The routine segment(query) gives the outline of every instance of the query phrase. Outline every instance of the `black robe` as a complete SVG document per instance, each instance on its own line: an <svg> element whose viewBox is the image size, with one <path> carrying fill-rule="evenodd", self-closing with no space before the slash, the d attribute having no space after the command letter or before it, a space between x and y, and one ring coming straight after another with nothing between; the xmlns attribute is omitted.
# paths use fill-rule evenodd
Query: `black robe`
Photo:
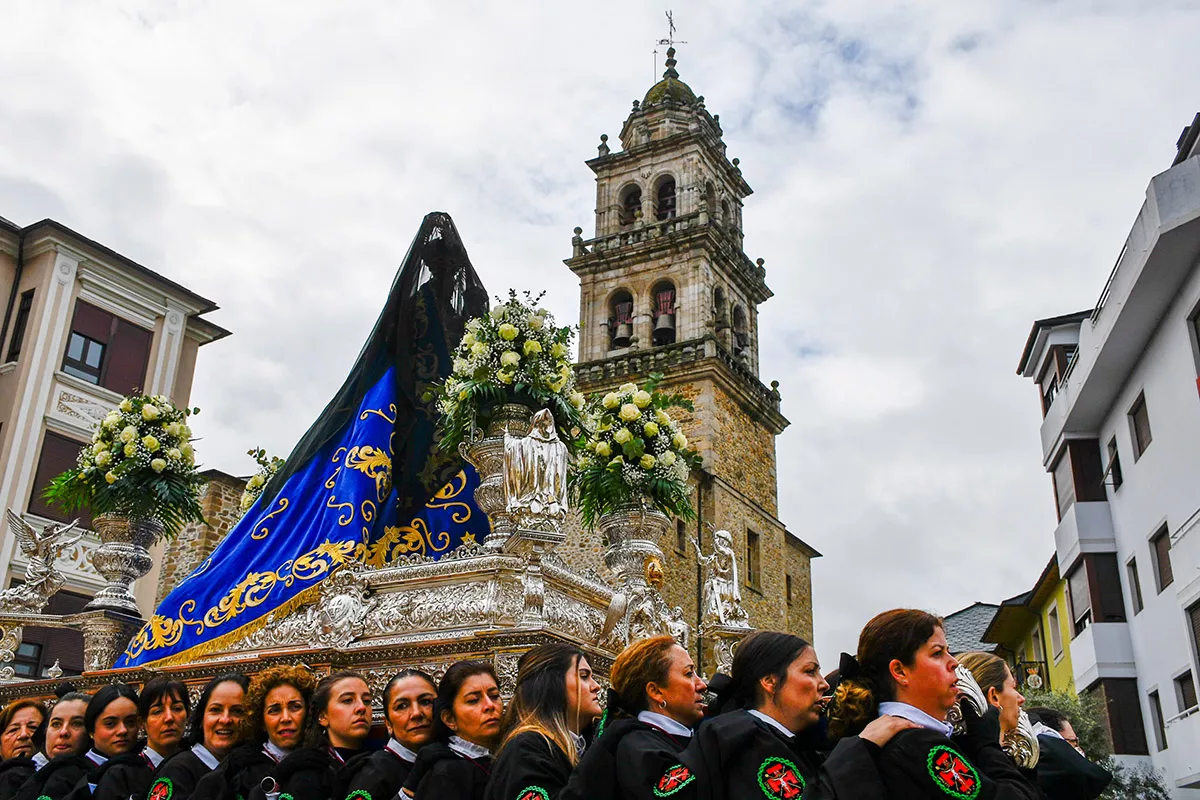
<svg viewBox="0 0 1200 800"><path fill-rule="evenodd" d="M392 800L403 786L411 771L413 764L391 750L384 749L358 755L348 761L339 776L345 787L345 800Z"/></svg>
<svg viewBox="0 0 1200 800"><path fill-rule="evenodd" d="M54 758L41 769L34 773L17 792L14 800L39 800L44 797L50 800L63 800L88 773L95 766L94 762L82 755L63 755Z"/></svg>
<svg viewBox="0 0 1200 800"><path fill-rule="evenodd" d="M277 762L265 753L261 744L248 743L235 748L216 768L201 778L192 794L192 800L245 800L250 797L252 792L260 787L262 780L275 766Z"/></svg>
<svg viewBox="0 0 1200 800"><path fill-rule="evenodd" d="M559 800L655 800L654 787L665 771L679 762L679 755L690 741L690 737L677 736L635 719L624 718L610 723L601 735L588 747L559 796Z"/></svg>
<svg viewBox="0 0 1200 800"><path fill-rule="evenodd" d="M184 749L162 762L154 774L147 796L147 800L188 800L203 777L213 770L189 749Z"/></svg>
<svg viewBox="0 0 1200 800"><path fill-rule="evenodd" d="M999 745L999 737L956 736L953 740L937 732L922 728L899 731L881 750L878 761L879 775L886 790L886 798L927 798L934 800L1035 800L1040 797L1037 787L1022 774Z"/></svg>
<svg viewBox="0 0 1200 800"><path fill-rule="evenodd" d="M483 800L493 763L491 758L468 758L452 750L448 745L438 742L427 745L419 752L417 761L406 780L403 788L414 794L416 800Z"/></svg>
<svg viewBox="0 0 1200 800"><path fill-rule="evenodd" d="M289 795L294 800L335 800L344 796L344 786L339 776L339 772L346 759L347 751L340 751L341 757L334 757L327 746L298 748L266 773L275 779L279 792ZM265 800L265 794L260 786L251 791L245 800Z"/></svg>
<svg viewBox="0 0 1200 800"><path fill-rule="evenodd" d="M66 800L89 800L102 797L106 800L127 800L131 797L141 798L145 797L153 770L140 751L111 757L103 764L92 767L86 775L81 778Z"/></svg>
<svg viewBox="0 0 1200 800"><path fill-rule="evenodd" d="M786 800L798 800L821 766L822 754L797 737L789 737L743 709L725 713L704 722L696 731L691 742L680 755L678 763L666 769L650 787L653 798L700 798L704 800L735 800L761 796Z"/></svg>
<svg viewBox="0 0 1200 800"><path fill-rule="evenodd" d="M1094 800L1100 796L1112 780L1112 774L1082 755L1063 739L1047 735L1039 735L1038 740L1040 748L1040 757L1036 769L1036 780L1045 795L1054 800Z"/></svg>
<svg viewBox="0 0 1200 800"><path fill-rule="evenodd" d="M0 763L0 800L11 800L23 784L37 771L35 763L31 758L23 756L16 756Z"/></svg>
<svg viewBox="0 0 1200 800"><path fill-rule="evenodd" d="M483 800L557 800L571 775L572 766L568 757L560 748L537 731L525 731L511 738L501 749L494 761Z"/></svg>

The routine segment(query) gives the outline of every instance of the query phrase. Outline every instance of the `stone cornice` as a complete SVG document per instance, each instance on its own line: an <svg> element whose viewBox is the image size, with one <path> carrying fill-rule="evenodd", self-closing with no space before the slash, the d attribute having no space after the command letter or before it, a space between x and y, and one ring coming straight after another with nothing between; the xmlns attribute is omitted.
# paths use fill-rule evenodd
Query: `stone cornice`
<svg viewBox="0 0 1200 800"><path fill-rule="evenodd" d="M584 163L598 176L615 170L631 161L640 161L657 156L674 158L678 156L689 143L694 143L707 151L716 167L723 173L723 177L744 197L752 194L753 190L743 176L741 170L726 157L722 140L708 137L693 129L684 131L636 145L628 149L591 159Z"/></svg>
<svg viewBox="0 0 1200 800"><path fill-rule="evenodd" d="M778 397L712 335L707 336L665 346L635 351L614 357L582 363L576 366L578 384L584 391L592 391L656 372L664 373L668 384L708 379L719 384L757 421L777 437L790 423L780 412Z"/></svg>

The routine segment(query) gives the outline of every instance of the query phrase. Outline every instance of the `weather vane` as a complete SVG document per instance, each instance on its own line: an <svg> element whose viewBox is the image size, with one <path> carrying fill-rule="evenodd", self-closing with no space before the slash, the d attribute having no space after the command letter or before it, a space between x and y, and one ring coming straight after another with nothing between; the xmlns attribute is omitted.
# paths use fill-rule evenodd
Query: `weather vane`
<svg viewBox="0 0 1200 800"><path fill-rule="evenodd" d="M668 23L669 29L667 38L657 40L653 55L654 60L653 71L657 75L659 62L657 46L665 45L670 48L677 44L687 44L687 41L675 40L676 28L673 18L673 12L669 10L665 12Z"/></svg>

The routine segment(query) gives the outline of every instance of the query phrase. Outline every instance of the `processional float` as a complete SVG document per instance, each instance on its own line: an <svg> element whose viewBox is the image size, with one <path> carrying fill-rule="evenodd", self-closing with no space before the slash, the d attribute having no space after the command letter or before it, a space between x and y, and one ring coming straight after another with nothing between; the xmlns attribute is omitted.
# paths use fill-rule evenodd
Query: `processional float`
<svg viewBox="0 0 1200 800"><path fill-rule="evenodd" d="M553 409L522 402L498 402L480 425L473 417L457 441L458 454L439 449L435 408L428 391L446 380L470 319L488 314L486 297L447 214L427 215L392 289L387 304L349 378L247 513L205 561L161 602L149 621L115 601L67 618L38 613L62 582L53 562L66 544L67 528L38 533L11 514L31 552L30 578L21 589L0 594L0 662L12 660L23 626L69 627L84 632L84 674L72 680L81 690L118 680L138 684L164 671L195 685L230 669L251 673L279 663L304 663L321 674L345 668L361 671L377 693L398 669L417 666L438 678L449 664L467 658L492 662L504 693L513 691L519 657L530 648L551 641L571 642L585 650L599 675L606 675L617 652L636 639L668 633L686 644L694 637L679 608L670 608L659 591L667 564L658 542L671 526L670 517L643 501L601 514L596 521L606 543L602 565L570 567L554 550L566 539L569 462L576 457L565 444L581 431L558 431ZM717 531L715 553L699 555L706 571L700 636L708 639L719 669L728 670L736 643L751 630L739 596L736 560L726 532ZM106 541L106 556L92 558L126 600L131 582L149 570L147 547L132 539L140 526L128 525L129 541ZM0 700L51 692L56 680L17 681L10 668L0 675ZM638 444L643 467L652 447Z"/></svg>

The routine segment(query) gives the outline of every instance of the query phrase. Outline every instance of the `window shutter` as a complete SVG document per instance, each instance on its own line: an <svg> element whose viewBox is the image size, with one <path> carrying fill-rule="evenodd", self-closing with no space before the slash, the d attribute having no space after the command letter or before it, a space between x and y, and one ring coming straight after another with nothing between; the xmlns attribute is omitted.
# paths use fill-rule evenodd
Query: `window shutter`
<svg viewBox="0 0 1200 800"><path fill-rule="evenodd" d="M115 332L109 344L104 377L101 383L104 387L123 395L132 394L136 389L144 393L144 387L152 336L151 332L122 319L117 319Z"/></svg>
<svg viewBox="0 0 1200 800"><path fill-rule="evenodd" d="M92 529L92 516L86 509L81 509L73 515L69 515L56 506L51 506L42 497L42 493L48 486L54 477L65 471L76 467L78 455L84 445L48 431L44 435L44 439L28 507L29 513L60 522L67 522L78 516L82 528Z"/></svg>
<svg viewBox="0 0 1200 800"><path fill-rule="evenodd" d="M1170 557L1170 538L1168 532L1165 528L1157 534L1153 542L1155 553L1155 559L1158 576L1158 588L1160 592L1173 582L1173 572Z"/></svg>
<svg viewBox="0 0 1200 800"><path fill-rule="evenodd" d="M1092 556L1097 597L1099 607L1094 615L1097 621L1106 622L1125 622L1126 616L1120 581L1120 572L1116 555L1111 553L1097 553Z"/></svg>
<svg viewBox="0 0 1200 800"><path fill-rule="evenodd" d="M1137 679L1125 678L1103 679L1101 683L1106 701L1110 731L1113 742L1113 753L1119 755L1148 755L1149 753L1137 690Z"/></svg>
<svg viewBox="0 0 1200 800"><path fill-rule="evenodd" d="M1068 592L1070 601L1075 632L1079 633L1086 625L1080 624L1091 607L1091 600L1087 577L1087 564L1082 560L1074 571L1068 577Z"/></svg>
<svg viewBox="0 0 1200 800"><path fill-rule="evenodd" d="M107 344L112 336L114 316L83 301L77 301L71 329L103 344Z"/></svg>
<svg viewBox="0 0 1200 800"><path fill-rule="evenodd" d="M1196 603L1187 611L1193 634L1193 641L1197 654L1199 660L1200 658L1200 603Z"/></svg>

